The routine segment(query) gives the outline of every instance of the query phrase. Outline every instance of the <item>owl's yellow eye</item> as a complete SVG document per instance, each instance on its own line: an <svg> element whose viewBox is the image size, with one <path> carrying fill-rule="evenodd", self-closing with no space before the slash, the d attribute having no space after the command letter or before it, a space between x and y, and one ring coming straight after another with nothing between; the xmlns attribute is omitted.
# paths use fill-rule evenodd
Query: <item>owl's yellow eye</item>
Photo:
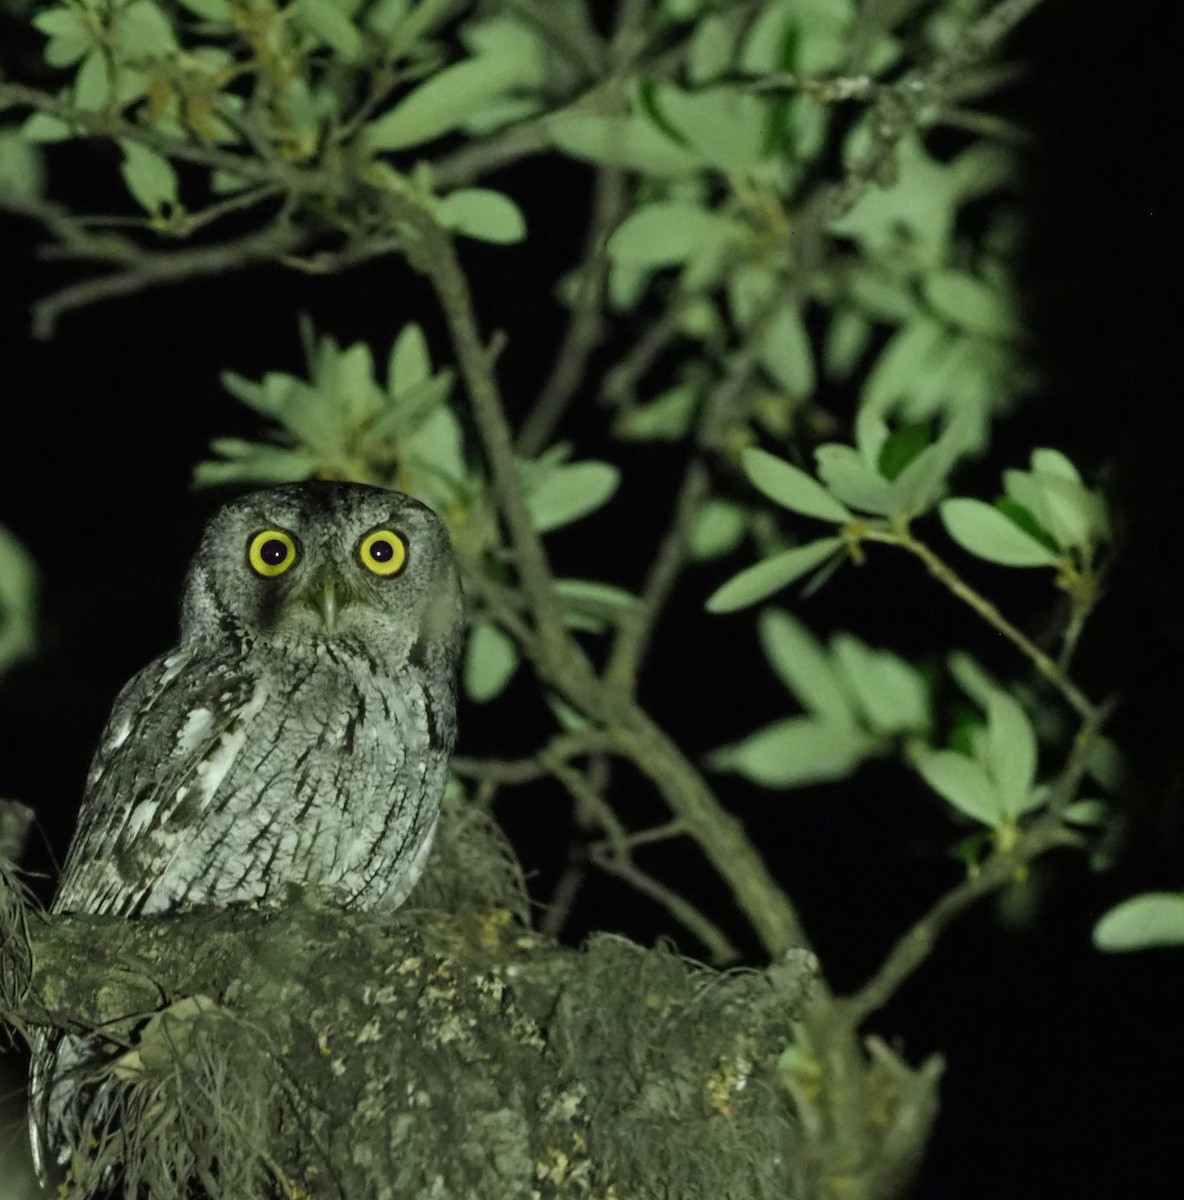
<svg viewBox="0 0 1184 1200"><path fill-rule="evenodd" d="M277 529L265 529L253 535L248 544L248 562L252 569L259 575L265 578L273 578L281 575L294 565L298 556L297 548L293 537L285 531Z"/></svg>
<svg viewBox="0 0 1184 1200"><path fill-rule="evenodd" d="M358 554L362 563L370 572L383 577L392 577L404 568L407 558L407 550L406 543L400 535L389 529L380 528L372 531L363 538L358 549Z"/></svg>

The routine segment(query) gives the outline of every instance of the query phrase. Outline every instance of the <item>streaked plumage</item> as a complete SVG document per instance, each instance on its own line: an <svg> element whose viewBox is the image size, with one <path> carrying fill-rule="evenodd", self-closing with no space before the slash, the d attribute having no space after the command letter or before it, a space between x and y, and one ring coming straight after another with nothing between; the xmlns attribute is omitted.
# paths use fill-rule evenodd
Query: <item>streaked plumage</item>
<svg viewBox="0 0 1184 1200"><path fill-rule="evenodd" d="M405 899L422 871L434 831L456 729L454 679L464 620L458 574L446 532L431 510L403 494L345 483L300 483L253 493L227 505L210 520L186 579L179 646L138 673L117 698L93 764L54 910L133 915L252 901L283 901L293 884L314 888L345 907L394 909ZM61 1048L34 1056L34 1109L56 1142L69 1089L55 1084L63 1066Z"/></svg>

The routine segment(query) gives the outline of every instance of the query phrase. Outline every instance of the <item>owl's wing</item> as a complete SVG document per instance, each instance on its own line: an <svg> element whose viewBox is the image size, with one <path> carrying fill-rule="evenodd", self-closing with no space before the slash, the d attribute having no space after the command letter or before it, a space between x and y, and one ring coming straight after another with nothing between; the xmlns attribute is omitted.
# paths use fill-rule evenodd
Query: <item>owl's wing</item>
<svg viewBox="0 0 1184 1200"><path fill-rule="evenodd" d="M182 649L156 660L130 680L115 702L90 771L77 825L54 904L54 910L132 914L140 909L183 833L183 804L197 802L195 778L202 771L202 790L209 791L218 784L209 768L216 765L223 775L230 765L225 750L234 751L235 741L229 735L258 692L258 681L242 671L241 660L209 660Z"/></svg>

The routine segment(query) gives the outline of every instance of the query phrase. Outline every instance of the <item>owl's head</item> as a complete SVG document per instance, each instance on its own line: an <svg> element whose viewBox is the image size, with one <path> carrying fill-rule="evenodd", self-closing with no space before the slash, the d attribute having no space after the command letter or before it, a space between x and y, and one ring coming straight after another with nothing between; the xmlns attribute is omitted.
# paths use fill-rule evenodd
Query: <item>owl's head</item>
<svg viewBox="0 0 1184 1200"><path fill-rule="evenodd" d="M431 509L405 494L372 486L331 482L303 482L252 492L227 504L209 520L186 581L182 620L182 642L218 640L241 635L299 650L327 642L349 645L389 667L413 659L451 669L459 649L463 627L463 605L457 567L446 530Z"/></svg>

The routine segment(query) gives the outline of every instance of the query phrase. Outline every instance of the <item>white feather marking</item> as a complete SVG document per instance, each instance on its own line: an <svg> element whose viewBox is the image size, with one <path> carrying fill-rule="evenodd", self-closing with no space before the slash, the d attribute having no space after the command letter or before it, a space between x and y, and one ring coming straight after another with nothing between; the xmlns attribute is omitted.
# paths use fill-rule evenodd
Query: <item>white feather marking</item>
<svg viewBox="0 0 1184 1200"><path fill-rule="evenodd" d="M206 737L213 723L213 713L208 709L203 707L192 710L188 715L184 724L177 734L178 748L179 752L191 752L197 749Z"/></svg>
<svg viewBox="0 0 1184 1200"><path fill-rule="evenodd" d="M131 730L131 718L125 718L109 739L108 746L110 750L118 749L127 739Z"/></svg>
<svg viewBox="0 0 1184 1200"><path fill-rule="evenodd" d="M197 766L198 785L203 803L210 800L233 765L245 741L249 724L262 709L266 700L266 691L262 686L258 686L248 702L236 716L233 728L222 733L213 752Z"/></svg>

